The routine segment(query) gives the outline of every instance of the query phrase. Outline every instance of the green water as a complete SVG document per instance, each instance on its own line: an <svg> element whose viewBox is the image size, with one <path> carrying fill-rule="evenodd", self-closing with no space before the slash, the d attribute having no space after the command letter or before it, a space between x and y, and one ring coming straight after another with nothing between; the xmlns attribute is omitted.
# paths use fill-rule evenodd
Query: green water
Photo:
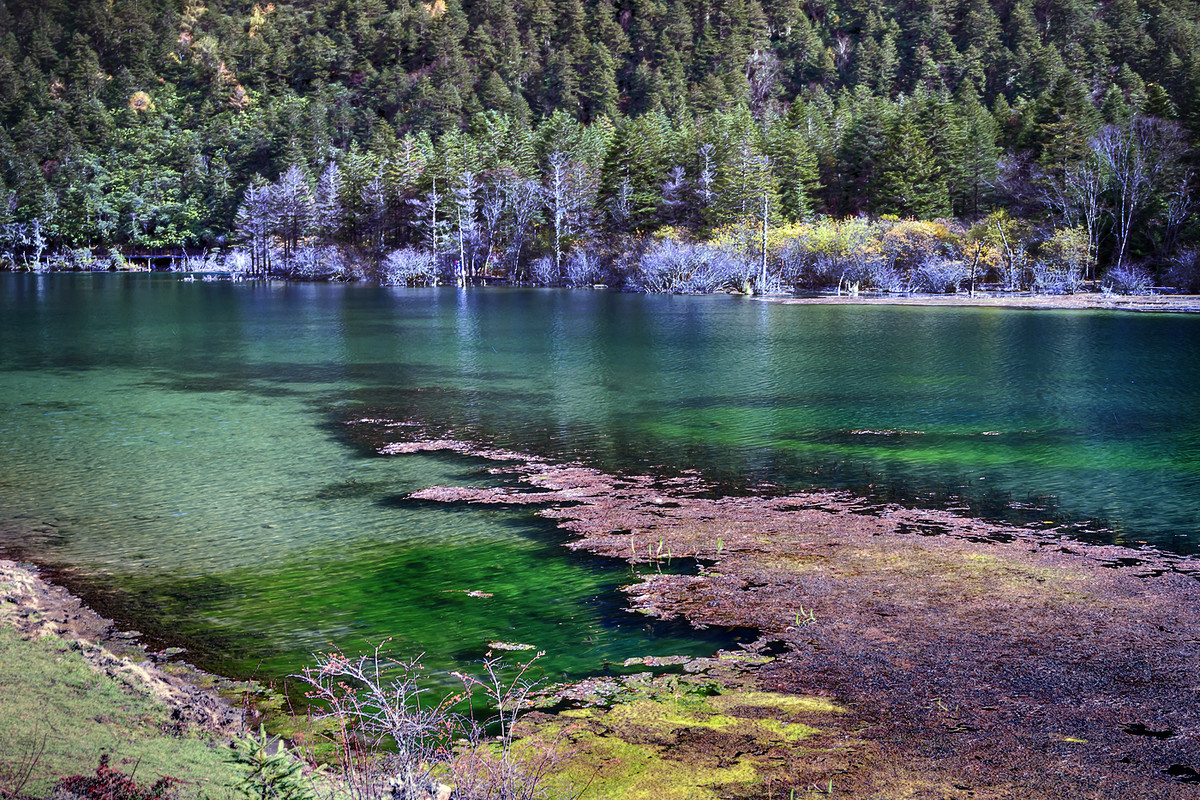
<svg viewBox="0 0 1200 800"><path fill-rule="evenodd" d="M163 640L185 643L198 663L234 674L286 675L330 643L352 650L391 636L397 653L423 653L435 669L461 668L481 656L490 640L517 641L545 649L551 676L592 673L632 655L711 652L719 641L629 615L616 588L633 577L619 564L569 554L555 528L522 510L441 507L407 501L406 494L425 485L494 482L482 461L443 455L376 456L380 433L345 423L365 416L420 422L430 430L593 464L606 470L700 471L729 490L839 486L885 498L969 508L1015 520L1076 520L1081 536L1193 553L1200 549L1200 317L965 309L783 306L730 297L667 297L529 290L411 290L354 286L185 283L166 275L0 275L0 522L10 546L39 561L67 568L94 601Z"/></svg>

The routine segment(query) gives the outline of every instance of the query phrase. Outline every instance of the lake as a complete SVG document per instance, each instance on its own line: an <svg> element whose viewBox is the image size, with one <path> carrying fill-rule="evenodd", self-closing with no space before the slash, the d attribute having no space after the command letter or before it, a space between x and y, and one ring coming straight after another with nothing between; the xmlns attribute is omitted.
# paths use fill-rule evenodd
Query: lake
<svg viewBox="0 0 1200 800"><path fill-rule="evenodd" d="M1065 524L1079 538L1192 553L1200 546L1200 316L998 309L779 305L740 296L681 297L532 289L410 289L345 285L191 282L156 274L0 275L0 526L10 551L57 568L97 606L163 642L182 643L195 663L237 677L287 675L331 644L353 651L391 636L396 653L419 654L436 670L460 669L483 656L490 641L519 642L545 650L549 677L592 675L639 655L708 654L737 632L694 632L628 614L619 587L635 578L624 564L567 552L562 533L527 510L419 503L406 497L419 487L497 482L482 460L450 454L377 455L379 445L349 422L366 417L416 424L426 431L622 472L669 475L693 469L728 493L838 487L883 500L955 508L1024 525Z"/></svg>

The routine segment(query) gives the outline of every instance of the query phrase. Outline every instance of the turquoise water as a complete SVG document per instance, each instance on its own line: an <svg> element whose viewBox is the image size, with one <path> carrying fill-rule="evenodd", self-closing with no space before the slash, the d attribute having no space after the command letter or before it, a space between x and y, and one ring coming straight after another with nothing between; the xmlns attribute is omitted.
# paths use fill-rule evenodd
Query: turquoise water
<svg viewBox="0 0 1200 800"><path fill-rule="evenodd" d="M526 511L433 506L404 499L425 485L493 482L483 462L454 455L375 456L381 440L346 422L366 416L419 421L431 430L620 470L663 472L697 469L730 491L835 486L890 499L960 507L1017 521L1074 520L1081 536L1193 553L1200 549L1200 317L1117 313L776 305L735 297L665 297L543 290L413 290L359 286L184 283L169 275L0 275L0 527L26 556L63 568L99 604L165 640L185 643L201 664L235 674L286 675L330 643L352 650L390 636L398 653L420 653L437 669L457 669L482 656L489 641L515 641L546 649L549 673L581 676L633 655L712 652L718 640L628 615L616 588L632 579L627 567L566 553L557 530Z"/></svg>

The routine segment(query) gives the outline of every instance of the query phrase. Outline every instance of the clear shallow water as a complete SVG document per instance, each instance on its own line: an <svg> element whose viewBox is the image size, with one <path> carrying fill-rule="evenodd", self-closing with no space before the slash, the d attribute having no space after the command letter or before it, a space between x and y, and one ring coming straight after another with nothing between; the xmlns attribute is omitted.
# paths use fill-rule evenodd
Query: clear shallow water
<svg viewBox="0 0 1200 800"><path fill-rule="evenodd" d="M348 286L182 283L166 275L0 276L0 520L30 557L77 569L96 597L146 631L189 644L198 662L233 674L286 675L330 642L352 650L391 635L398 653L424 652L434 668L462 668L498 638L545 648L551 675L588 673L633 655L710 652L716 645L675 627L651 626L624 612L616 587L631 579L622 567L566 553L554 528L522 511L452 508L405 502L404 495L425 485L488 482L483 463L428 454L380 458L346 421L365 416L419 419L436 429L517 449L587 460L603 469L672 471L694 467L737 492L766 482L779 487L844 486L890 498L962 505L1020 521L1069 517L1100 540L1152 544L1184 553L1200 548L1200 317L970 309L785 306L732 297L666 297L530 290L411 290Z"/></svg>

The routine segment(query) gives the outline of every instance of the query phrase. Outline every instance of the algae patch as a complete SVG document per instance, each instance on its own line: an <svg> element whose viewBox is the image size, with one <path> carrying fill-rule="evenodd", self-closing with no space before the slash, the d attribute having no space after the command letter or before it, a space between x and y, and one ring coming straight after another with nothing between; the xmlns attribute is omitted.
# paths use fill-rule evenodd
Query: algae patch
<svg viewBox="0 0 1200 800"><path fill-rule="evenodd" d="M556 716L537 715L527 723L532 739L557 742L560 758L556 777L566 785L584 787L581 800L619 797L630 800L700 800L758 795L765 784L804 786L812 780L817 755L834 746L820 742L823 725L844 710L825 698L797 696L757 690L731 691L719 686L714 694L711 682L665 676L633 689L610 708L592 707L563 710Z"/></svg>

